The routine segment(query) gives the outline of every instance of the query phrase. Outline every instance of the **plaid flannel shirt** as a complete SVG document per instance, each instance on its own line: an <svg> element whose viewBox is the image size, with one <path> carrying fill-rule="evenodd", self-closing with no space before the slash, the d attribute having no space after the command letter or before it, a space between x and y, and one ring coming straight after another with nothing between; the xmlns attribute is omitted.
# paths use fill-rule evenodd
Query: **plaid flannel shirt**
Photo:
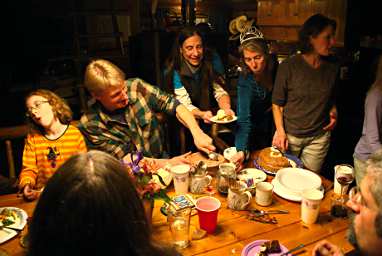
<svg viewBox="0 0 382 256"><path fill-rule="evenodd" d="M124 114L126 123L121 122L113 119L104 111L100 103L97 102L90 107L89 111L81 117L79 128L85 136L87 144L89 149L98 149L109 153L120 159L129 153L135 150L141 150L145 156L159 158L167 156L163 149L163 131L156 116L155 112L164 112L167 114L175 115L177 106L180 104L172 95L168 94L138 78L134 78L126 80L127 86L128 104L125 108Z"/></svg>

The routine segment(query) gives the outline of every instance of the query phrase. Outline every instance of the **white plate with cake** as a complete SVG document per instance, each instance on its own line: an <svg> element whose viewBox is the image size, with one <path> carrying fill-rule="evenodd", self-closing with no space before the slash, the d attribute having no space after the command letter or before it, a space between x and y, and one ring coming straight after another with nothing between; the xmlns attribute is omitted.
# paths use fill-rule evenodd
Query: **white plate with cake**
<svg viewBox="0 0 382 256"><path fill-rule="evenodd" d="M290 167L297 168L302 168L303 164L301 160L295 156L287 153L282 154L279 150L272 147L268 147L261 150L257 158L253 161L256 168L261 170L270 175L274 175L281 169Z"/></svg>
<svg viewBox="0 0 382 256"><path fill-rule="evenodd" d="M233 122L237 120L237 116L226 115L225 111L221 109L220 109L215 116L211 117L210 120L212 122L220 124L225 124Z"/></svg>

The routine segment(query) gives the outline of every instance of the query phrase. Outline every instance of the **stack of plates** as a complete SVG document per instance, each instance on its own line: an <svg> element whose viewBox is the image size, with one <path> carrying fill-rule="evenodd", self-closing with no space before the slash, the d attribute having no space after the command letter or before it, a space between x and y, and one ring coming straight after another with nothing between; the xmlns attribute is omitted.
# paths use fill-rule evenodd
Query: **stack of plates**
<svg viewBox="0 0 382 256"><path fill-rule="evenodd" d="M281 197L290 200L299 202L301 199L301 191L308 189L321 189L321 184L322 182L320 176L313 172L305 169L299 168L285 168L278 171L274 179L271 181L274 186L274 192Z"/></svg>

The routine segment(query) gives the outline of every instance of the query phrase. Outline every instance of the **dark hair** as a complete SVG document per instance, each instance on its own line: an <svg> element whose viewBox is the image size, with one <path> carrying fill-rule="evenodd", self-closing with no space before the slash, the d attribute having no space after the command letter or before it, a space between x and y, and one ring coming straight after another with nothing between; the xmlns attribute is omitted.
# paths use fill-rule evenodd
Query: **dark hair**
<svg viewBox="0 0 382 256"><path fill-rule="evenodd" d="M211 65L212 58L212 54L209 49L205 47L205 44L203 40L203 37L199 30L194 26L186 26L178 32L174 43L170 55L165 62L165 66L164 75L165 75L164 82L164 88L168 93L173 93L172 75L174 70L179 71L181 68L183 57L180 51L184 42L190 37L197 35L202 39L203 49L203 56L202 63L207 64L207 69L212 77L212 63Z"/></svg>
<svg viewBox="0 0 382 256"><path fill-rule="evenodd" d="M142 204L126 171L119 161L106 153L98 151L90 151L72 157L60 167L49 181L37 204L30 228L30 244L28 252L28 256L61 255L168 255L176 251L160 248L151 241L151 231L146 219Z"/></svg>
<svg viewBox="0 0 382 256"><path fill-rule="evenodd" d="M210 43L209 41L211 33L214 31L209 23L202 22L197 24L195 26L202 38L203 42L205 45L206 46Z"/></svg>
<svg viewBox="0 0 382 256"><path fill-rule="evenodd" d="M329 26L331 26L335 31L336 29L336 21L325 16L321 14L315 14L310 17L306 20L302 26L302 27L299 32L299 39L300 49L302 53L308 53L312 51L313 47L310 42L310 38L319 35L323 30Z"/></svg>
<svg viewBox="0 0 382 256"><path fill-rule="evenodd" d="M186 26L178 32L169 57L166 61L165 66L166 64L166 69L172 69L179 70L181 65L182 59L182 55L180 52L180 48L182 48L183 43L190 37L194 36L195 35L199 36L202 40L202 43L204 47L203 37L199 30L194 26Z"/></svg>

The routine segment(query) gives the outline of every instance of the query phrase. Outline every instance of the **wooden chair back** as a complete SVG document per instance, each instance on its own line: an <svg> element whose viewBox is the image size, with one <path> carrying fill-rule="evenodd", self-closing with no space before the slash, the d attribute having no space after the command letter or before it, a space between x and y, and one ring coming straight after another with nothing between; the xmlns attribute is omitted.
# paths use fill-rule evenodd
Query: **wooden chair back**
<svg viewBox="0 0 382 256"><path fill-rule="evenodd" d="M17 125L19 126L1 127L0 130L0 141L3 142L4 140L6 150L6 154L8 165L9 178L15 178L16 176L15 163L13 151L12 140L17 139L19 139L25 137L28 131L27 125Z"/></svg>

